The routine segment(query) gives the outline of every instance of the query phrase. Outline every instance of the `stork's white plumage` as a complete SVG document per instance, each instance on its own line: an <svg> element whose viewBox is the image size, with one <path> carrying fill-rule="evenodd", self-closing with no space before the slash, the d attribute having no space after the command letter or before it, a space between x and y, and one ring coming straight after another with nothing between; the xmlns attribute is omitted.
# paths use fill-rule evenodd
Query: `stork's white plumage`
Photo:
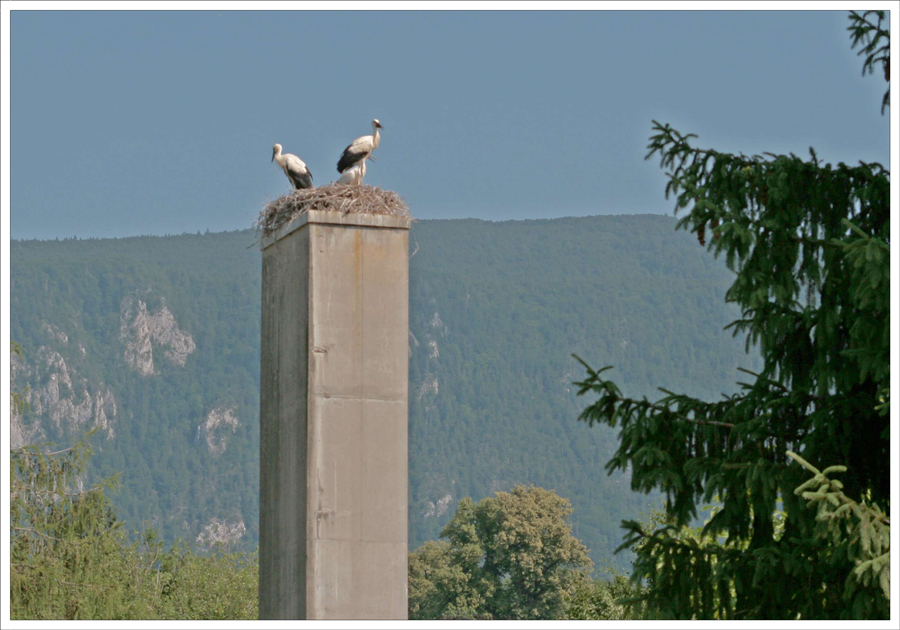
<svg viewBox="0 0 900 630"><path fill-rule="evenodd" d="M291 154L282 154L282 145L276 143L273 147L273 154L272 161L276 161L281 166L289 180L296 189L307 188L312 188L312 175L306 165L298 156Z"/></svg>
<svg viewBox="0 0 900 630"><path fill-rule="evenodd" d="M350 169L359 164L363 165L358 175L360 186L365 173L365 160L370 158L371 153L380 145L380 135L379 130L384 128L377 119L372 120L373 134L359 137L346 147L341 156L337 164L337 171L343 175ZM344 179L343 176L339 182Z"/></svg>
<svg viewBox="0 0 900 630"><path fill-rule="evenodd" d="M337 182L337 184L362 185L366 170L366 160L364 159L345 170Z"/></svg>

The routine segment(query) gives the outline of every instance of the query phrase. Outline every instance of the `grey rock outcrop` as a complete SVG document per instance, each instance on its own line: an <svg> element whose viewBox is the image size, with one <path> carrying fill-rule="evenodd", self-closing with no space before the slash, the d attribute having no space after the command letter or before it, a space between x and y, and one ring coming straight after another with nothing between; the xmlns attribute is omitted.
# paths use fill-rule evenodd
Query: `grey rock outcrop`
<svg viewBox="0 0 900 630"><path fill-rule="evenodd" d="M226 407L219 407L210 411L205 420L198 426L197 439L205 442L210 452L216 455L220 455L226 450L228 433L234 433L239 425L239 421L234 415L234 409Z"/></svg>
<svg viewBox="0 0 900 630"><path fill-rule="evenodd" d="M126 363L135 369L144 377L158 373L154 363L154 346L162 350L165 358L179 366L184 366L188 356L197 348L191 335L180 329L173 315L164 303L153 313L148 312L146 303L131 295L122 300L120 311L120 338L125 344L124 356Z"/></svg>
<svg viewBox="0 0 900 630"><path fill-rule="evenodd" d="M30 410L31 423L27 424L22 413L11 414L11 449L44 440L51 429L56 435L75 434L96 428L110 440L115 436L115 423L118 412L116 400L111 390L102 383L91 386L84 378L78 378L76 371L68 366L66 360L60 353L45 346L40 346L33 362L23 361L14 355L11 361L11 381L17 389L24 392L24 398Z"/></svg>
<svg viewBox="0 0 900 630"><path fill-rule="evenodd" d="M203 527L196 540L199 545L209 547L218 544L228 545L238 541L246 531L246 527L242 518L235 521L213 518L208 524Z"/></svg>
<svg viewBox="0 0 900 630"><path fill-rule="evenodd" d="M441 517L448 511L452 499L452 495L448 493L441 498L436 503L431 501L427 502L426 510L423 516L424 518Z"/></svg>

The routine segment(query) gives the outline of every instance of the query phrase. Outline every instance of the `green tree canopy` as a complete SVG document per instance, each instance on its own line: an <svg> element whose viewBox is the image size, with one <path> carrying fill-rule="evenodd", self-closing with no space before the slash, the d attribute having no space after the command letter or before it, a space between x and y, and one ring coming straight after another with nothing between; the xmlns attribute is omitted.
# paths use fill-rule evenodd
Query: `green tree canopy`
<svg viewBox="0 0 900 630"><path fill-rule="evenodd" d="M10 616L14 619L255 619L257 615L258 560L256 555L226 554L218 550L207 556L196 555L179 542L167 551L152 530L146 531L130 544L106 494L115 484L116 478L108 478L95 486L85 487L83 481L92 452L87 436L73 447L52 452L37 445L11 450L10 539Z"/></svg>
<svg viewBox="0 0 900 630"><path fill-rule="evenodd" d="M115 615L108 605L124 587L114 576L122 573L120 552L121 527L109 505L105 490L116 485L113 477L94 487L84 488L82 482L86 460L90 457L90 445L84 440L69 449L48 453L35 446L11 451L10 538L11 615L20 618L88 618L109 617Z"/></svg>
<svg viewBox="0 0 900 630"><path fill-rule="evenodd" d="M623 397L618 386L588 366L579 394L595 393L599 398L582 412L581 420L620 428L620 446L606 469L632 470L632 488L646 492L657 488L666 492L668 525L653 532L627 521L624 548L640 543L632 577L648 581L647 601L666 618L863 618L888 616L890 607L884 589L858 581L859 543L853 536L822 536L816 509L794 491L810 476L787 452L799 453L811 465L846 464L842 492L888 509L890 488L889 420L886 403L889 373L889 172L879 164L822 164L811 147L809 161L793 155L734 155L692 146L688 136L656 121L647 157L659 154L669 177L666 192L677 196L676 212L690 208L678 226L696 233L699 241L717 255L723 254L736 276L725 300L739 305L743 316L730 326L760 348L765 366L736 394L713 403L668 391L657 401ZM863 42L868 64L889 62L888 33L880 28L883 12L850 15L853 44ZM677 532L697 516L698 504L718 500L721 507L705 526L703 540L683 539Z"/></svg>
<svg viewBox="0 0 900 630"><path fill-rule="evenodd" d="M608 580L584 580L578 583L574 592L567 600L565 618L572 620L625 620L644 619L643 607L639 601L633 606L629 602L640 599L643 589L632 583L628 577L612 569Z"/></svg>
<svg viewBox="0 0 900 630"><path fill-rule="evenodd" d="M566 599L580 582L586 579L592 565L584 545L573 536L568 519L572 511L569 502L548 490L518 485L510 493L499 492L476 503L469 498L462 499L455 515L440 534L444 541L427 543L410 555L409 582L409 609L411 619L459 618L532 619L553 619L563 616Z"/></svg>

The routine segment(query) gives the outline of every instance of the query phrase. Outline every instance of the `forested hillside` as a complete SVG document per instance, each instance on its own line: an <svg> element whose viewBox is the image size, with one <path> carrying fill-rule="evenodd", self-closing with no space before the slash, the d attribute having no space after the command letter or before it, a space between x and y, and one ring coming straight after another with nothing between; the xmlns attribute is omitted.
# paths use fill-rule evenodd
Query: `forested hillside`
<svg viewBox="0 0 900 630"><path fill-rule="evenodd" d="M600 567L611 561L624 569L624 558L611 558L621 539L620 521L645 512L660 499L630 492L626 476L605 474L604 465L616 448L615 433L574 421L581 409L571 382L583 376L572 352L595 365L612 365L627 395L653 394L657 385L708 398L734 391L738 366L756 368L756 362L724 327L740 314L722 303L732 275L667 216L639 215L492 223L475 220L420 221L412 227L410 295L410 549L437 536L463 496L478 499L521 483L549 488L572 501L575 531ZM258 537L260 255L250 230L241 232L101 240L13 241L11 245L11 338L22 346L25 358L13 360L14 387L27 390L31 409L13 419L12 446L49 440L67 444L96 426L94 475L121 473L121 491L113 497L119 515L135 530L152 524L169 541L179 536L193 542L228 541L238 549L255 547Z"/></svg>

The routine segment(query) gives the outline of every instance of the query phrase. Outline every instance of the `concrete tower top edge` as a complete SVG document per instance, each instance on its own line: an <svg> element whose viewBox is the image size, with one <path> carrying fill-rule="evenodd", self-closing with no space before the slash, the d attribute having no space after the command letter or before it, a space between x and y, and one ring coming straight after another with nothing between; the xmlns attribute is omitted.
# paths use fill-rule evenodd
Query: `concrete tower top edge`
<svg viewBox="0 0 900 630"><path fill-rule="evenodd" d="M311 223L395 229L409 229L413 220L411 217L383 214L312 210L299 215L277 230L274 234L264 237L260 240L260 249L265 249L297 230Z"/></svg>

